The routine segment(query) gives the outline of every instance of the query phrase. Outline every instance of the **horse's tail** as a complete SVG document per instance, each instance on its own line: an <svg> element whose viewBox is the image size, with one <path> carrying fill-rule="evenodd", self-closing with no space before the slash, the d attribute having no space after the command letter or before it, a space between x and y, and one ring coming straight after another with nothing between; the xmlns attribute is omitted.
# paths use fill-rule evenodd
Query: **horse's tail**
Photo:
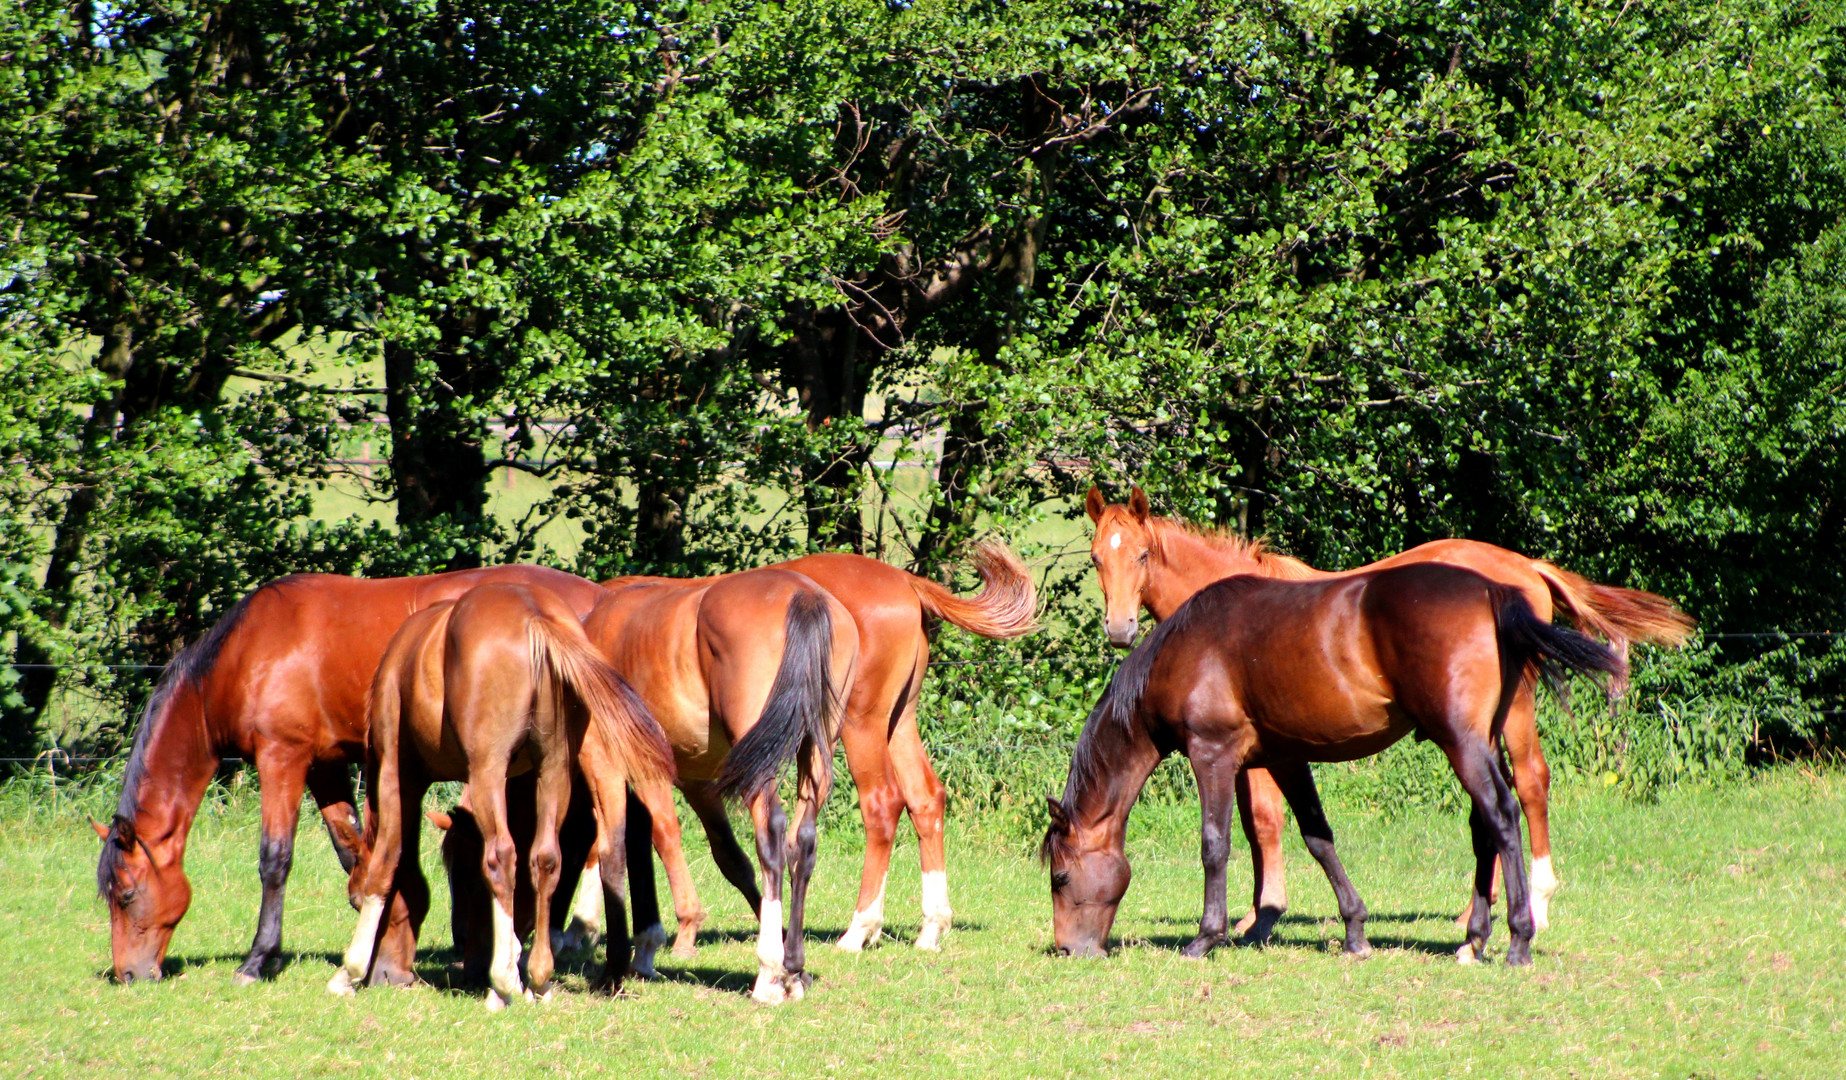
<svg viewBox="0 0 1846 1080"><path fill-rule="evenodd" d="M1546 562L1534 560L1533 568L1546 582L1558 607L1567 612L1579 629L1604 637L1625 657L1629 642L1640 642L1675 647L1683 645L1697 624L1674 601L1650 592L1600 584Z"/></svg>
<svg viewBox="0 0 1846 1080"><path fill-rule="evenodd" d="M1573 672L1604 681L1606 691L1611 692L1625 683L1628 672L1627 660L1613 649L1581 633L1540 620L1518 588L1491 583L1489 592L1494 613L1503 680L1503 706L1509 701L1528 671L1535 669L1561 699L1565 696L1565 679Z"/></svg>
<svg viewBox="0 0 1846 1080"><path fill-rule="evenodd" d="M571 619L536 613L528 622L535 681L541 687L549 683L557 701L567 689L590 714L592 726L632 783L671 783L676 779L673 753L667 737L647 705L591 644L580 624Z"/></svg>
<svg viewBox="0 0 1846 1080"><path fill-rule="evenodd" d="M762 713L756 723L730 748L715 786L721 794L740 796L746 803L773 786L782 765L807 749L819 749L821 791L827 790L831 785L832 743L836 715L840 707L832 688L833 627L826 596L816 590L804 589L791 596L785 619L785 643L778 670Z"/></svg>
<svg viewBox="0 0 1846 1080"><path fill-rule="evenodd" d="M1034 616L1037 607L1036 590L1023 564L1006 546L995 542L985 542L976 546L971 558L983 582L982 592L970 598L959 596L937 583L912 575L910 582L925 612L975 634L990 638L1014 638L1039 628Z"/></svg>

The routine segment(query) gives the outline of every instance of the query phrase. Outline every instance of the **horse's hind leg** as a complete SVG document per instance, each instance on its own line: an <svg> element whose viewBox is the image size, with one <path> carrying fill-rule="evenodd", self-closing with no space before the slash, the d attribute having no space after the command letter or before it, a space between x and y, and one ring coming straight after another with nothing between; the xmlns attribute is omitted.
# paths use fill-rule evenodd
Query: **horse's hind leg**
<svg viewBox="0 0 1846 1080"><path fill-rule="evenodd" d="M355 868L348 893L356 893L359 900L358 922L341 964L328 984L329 992L350 996L372 966L380 926L390 902L404 848L404 829L421 827L416 818L424 789L420 781L402 776L392 741L381 740L380 761L369 783L368 802L376 820L366 861Z"/></svg>
<svg viewBox="0 0 1846 1080"><path fill-rule="evenodd" d="M860 888L851 923L836 945L846 951L859 951L877 941L883 929L886 880L898 823L904 812L905 801L892 776L887 734L888 716L876 716L876 705L862 713L860 697L870 691L855 685L849 713L841 730L847 765L856 789L866 836Z"/></svg>
<svg viewBox="0 0 1846 1080"><path fill-rule="evenodd" d="M1470 824L1476 858L1475 893L1467 941L1456 955L1465 964L1484 958L1491 925L1489 898L1497 853L1506 890L1507 922L1511 939L1505 961L1514 966L1529 964L1532 922L1518 820L1518 805L1491 749L1484 741L1471 738L1445 749L1455 772L1473 802Z"/></svg>
<svg viewBox="0 0 1846 1080"><path fill-rule="evenodd" d="M1363 931L1368 912L1336 852L1333 834L1326 819L1309 766L1303 762L1271 768L1272 776L1295 813L1305 845L1324 871L1335 893L1345 928L1345 953L1358 958L1368 957L1373 953Z"/></svg>
<svg viewBox="0 0 1846 1080"><path fill-rule="evenodd" d="M762 870L763 897L759 909L759 934L757 948L759 971L753 990L753 999L765 1004L778 1004L786 999L785 947L782 900L787 821L786 814L773 788L756 796L751 802L750 808L754 824L758 857Z"/></svg>
<svg viewBox="0 0 1846 1080"><path fill-rule="evenodd" d="M673 955L685 959L696 954L697 933L707 917L699 898L684 853L680 823L669 784L643 784L635 789L650 830L653 851L657 851L665 868L676 915L677 933L672 949ZM644 941L641 927L637 929L637 972L653 975L652 954L666 939L658 917L658 899L651 904L654 918ZM651 882L653 853L642 843L630 851L630 858L647 860L648 876ZM647 957L645 968L640 959L644 947ZM642 899L637 896L635 902L639 913Z"/></svg>
<svg viewBox="0 0 1846 1080"><path fill-rule="evenodd" d="M353 787L345 764L317 764L310 768L306 776L307 787L322 815L324 826L343 871L349 873L363 856L364 847L356 812Z"/></svg>
<svg viewBox="0 0 1846 1080"><path fill-rule="evenodd" d="M952 912L948 896L944 835L946 792L929 761L917 727L915 701L911 701L893 733L889 747L891 766L918 836L921 877L922 924L915 948L936 950L952 924Z"/></svg>
<svg viewBox="0 0 1846 1080"><path fill-rule="evenodd" d="M785 986L789 996L799 1000L804 994L810 978L805 974L805 903L817 853L817 825L819 809L828 796L827 771L829 749L809 744L805 749L799 770L795 841L791 848L789 925L785 939Z"/></svg>
<svg viewBox="0 0 1846 1080"><path fill-rule="evenodd" d="M737 839L725 810L723 800L713 793L708 783L690 782L681 787L681 793L701 822L715 863L723 876L744 898L753 915L760 913L762 896L756 881L756 871Z"/></svg>
<svg viewBox="0 0 1846 1080"><path fill-rule="evenodd" d="M1538 736L1535 713L1535 685L1528 679L1521 686L1510 709L1504 728L1504 739L1513 774L1515 788L1530 831L1529 846L1532 857L1530 874L1531 910L1535 932L1547 930L1549 902L1560 884L1553 867L1548 814L1550 773Z"/></svg>
<svg viewBox="0 0 1846 1080"><path fill-rule="evenodd" d="M488 973L490 988L486 1004L490 1011L498 1011L524 995L518 968L520 949L514 912L517 883L517 852L507 828L506 776L504 764L495 761L478 770L471 770L468 780L475 817L480 830L483 847L482 869L491 895L493 954Z"/></svg>
<svg viewBox="0 0 1846 1080"><path fill-rule="evenodd" d="M265 966L279 954L285 890L291 866L301 800L308 773L307 752L301 747L261 744L255 755L261 789L262 833L259 846L259 870L262 892L257 929L249 953L234 976L239 983L252 983L262 978Z"/></svg>
<svg viewBox="0 0 1846 1080"><path fill-rule="evenodd" d="M1253 894L1251 910L1231 928L1247 944L1260 944L1268 939L1275 924L1287 909L1282 843L1285 798L1267 770L1246 768L1239 772L1236 782L1238 809L1244 833L1251 847L1253 871Z"/></svg>
<svg viewBox="0 0 1846 1080"><path fill-rule="evenodd" d="M536 918L530 953L527 959L526 977L532 993L542 998L549 998L554 965L550 934L550 915L552 898L557 887L562 867L558 833L570 799L571 767L568 750L561 738L545 750L539 764L535 797L535 827L528 857Z"/></svg>

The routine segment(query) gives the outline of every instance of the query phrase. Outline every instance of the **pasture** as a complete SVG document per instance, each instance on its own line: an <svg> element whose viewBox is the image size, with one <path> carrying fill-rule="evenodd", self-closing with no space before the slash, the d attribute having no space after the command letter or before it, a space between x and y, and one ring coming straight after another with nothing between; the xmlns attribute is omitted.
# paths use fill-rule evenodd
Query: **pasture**
<svg viewBox="0 0 1846 1080"><path fill-rule="evenodd" d="M1175 952L1196 930L1200 894L1195 807L1145 805L1134 819L1129 851L1136 872L1106 961L1051 958L1045 877L1017 837L996 837L977 819L951 819L950 866L956 929L939 955L913 951L918 896L914 840L898 852L887 906L893 938L857 957L823 945L810 954L816 982L805 1001L771 1009L750 1002L753 920L719 878L688 820L693 869L712 915L696 960L662 959L663 982L631 983L620 1001L584 993L585 960L570 962L557 1000L490 1016L478 991L450 989L447 906L441 887L425 933L419 987L334 999L323 988L353 923L336 864L316 823L304 823L288 897L285 970L269 985L234 985L257 906L255 800L246 792L208 801L188 846L195 901L172 946L168 981L122 988L109 983L107 916L92 887L97 842L73 803L0 799L0 934L14 991L0 1000L0 1074L11 1075L455 1077L485 1075L858 1076L1325 1076L1836 1077L1846 1072L1846 776L1779 768L1746 783L1681 787L1645 805L1585 782L1559 785L1553 815L1564 883L1529 970L1457 966L1451 958L1470 855L1460 815L1411 809L1389 824L1361 806L1329 800L1343 855L1372 911L1373 959L1343 960L1332 894L1294 837L1288 855L1291 908L1269 949L1225 948L1201 962ZM858 827L833 825L825 832L809 926L816 942L831 942L849 918L858 873ZM1248 855L1239 839L1230 877L1234 912L1247 897Z"/></svg>

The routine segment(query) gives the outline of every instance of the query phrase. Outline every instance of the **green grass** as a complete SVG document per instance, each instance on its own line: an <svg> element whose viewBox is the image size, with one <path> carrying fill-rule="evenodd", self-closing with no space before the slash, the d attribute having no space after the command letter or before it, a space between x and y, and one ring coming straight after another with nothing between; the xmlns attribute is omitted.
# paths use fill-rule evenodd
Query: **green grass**
<svg viewBox="0 0 1846 1080"><path fill-rule="evenodd" d="M1176 1076L1819 1076L1846 1074L1846 948L1846 777L1780 771L1745 785L1674 792L1647 806L1582 785L1561 790L1553 810L1564 886L1529 970L1458 967L1451 958L1467 866L1465 823L1453 816L1411 812L1392 826L1354 808L1333 808L1344 856L1373 912L1374 959L1359 964L1338 957L1332 895L1297 845L1289 857L1293 905L1274 948L1223 950L1206 962L1184 960L1173 949L1193 933L1200 900L1193 813L1167 807L1139 817L1130 849L1137 875L1116 929L1123 946L1105 962L1051 959L1044 872L1012 846L960 827L951 834L951 880L958 927L940 955L919 954L901 942L916 931L915 848L899 852L888 905L899 940L854 957L815 941L810 962L818 981L805 1002L766 1010L745 997L754 966L747 915L703 857L694 867L714 918L697 960L663 962L668 978L615 1001L585 993L579 966L555 1002L489 1016L478 994L428 986L334 999L322 989L353 922L326 839L304 824L286 918L293 961L272 984L238 988L230 977L254 927L256 820L245 795L202 819L188 854L197 892L171 952L182 974L161 984L118 988L98 976L108 962L106 918L91 886L96 841L76 814L13 802L0 827L0 932L13 991L0 1000L0 1074L180 1076L670 1075L691 1077L858 1075ZM837 828L825 838L812 923L816 939L828 940L846 924L858 875L857 829ZM447 983L447 917L439 902L426 935L426 979ZM1231 878L1234 901L1248 888L1241 864Z"/></svg>

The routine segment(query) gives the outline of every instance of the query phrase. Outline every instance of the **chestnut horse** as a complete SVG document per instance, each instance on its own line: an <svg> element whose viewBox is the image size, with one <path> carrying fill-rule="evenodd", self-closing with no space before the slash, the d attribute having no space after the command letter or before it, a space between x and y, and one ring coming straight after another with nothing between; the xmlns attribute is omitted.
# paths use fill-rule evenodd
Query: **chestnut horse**
<svg viewBox="0 0 1846 1080"><path fill-rule="evenodd" d="M1135 487L1127 504L1107 504L1099 488L1091 488L1085 508L1096 529L1091 553L1104 597L1106 632L1111 642L1125 648L1135 641L1139 609L1145 607L1156 621L1167 618L1201 587L1237 573L1293 580L1337 577L1241 537L1151 515L1145 492ZM1545 562L1481 542L1455 539L1430 542L1347 574L1431 561L1463 567L1518 589L1539 619L1549 622L1556 611L1566 614L1579 630L1605 637L1624 658L1631 640L1673 646L1682 644L1695 624L1670 600L1642 591L1600 585ZM1560 883L1553 868L1548 817L1549 771L1537 736L1534 693L1528 685L1516 697L1504 731L1517 789L1530 828L1532 905L1536 929L1548 927L1548 902ZM1259 941L1287 907L1281 843L1283 823L1283 794L1265 770L1252 769L1238 779L1238 799L1254 865L1253 906L1236 927Z"/></svg>
<svg viewBox="0 0 1846 1080"><path fill-rule="evenodd" d="M529 864L535 911L547 911L562 868L559 833L579 759L595 810L605 902L619 917L623 906L623 829L627 782L643 787L672 783L672 751L644 705L591 645L572 607L547 589L491 582L410 616L390 641L370 689L368 708L367 858L350 879L360 909L354 936L328 990L348 996L369 970L382 919L395 894L406 897L412 946L428 901L417 857L423 798L432 782L466 780L482 847L481 868L493 895L493 944L487 1005L493 1011L523 997L548 996L554 967L549 932L540 926L527 959L528 990L522 986L518 966L521 950L515 927L516 855L506 801L507 776L533 770L537 775ZM602 982L613 990L628 967L628 943L619 931L611 936Z"/></svg>
<svg viewBox="0 0 1846 1080"><path fill-rule="evenodd" d="M1041 852L1051 872L1055 946L1065 953L1100 955L1131 874L1122 849L1128 815L1153 768L1170 752L1185 752L1201 793L1205 902L1199 935L1184 951L1199 957L1228 938L1225 879L1236 775L1247 766L1266 766L1294 808L1306 846L1324 869L1337 895L1349 955L1369 955L1363 925L1368 913L1337 857L1307 763L1368 757L1413 732L1441 747L1473 803L1474 895L1464 959L1482 958L1491 926L1488 898L1497 854L1506 886L1511 965L1527 964L1534 929L1519 838L1518 808L1502 771L1502 727L1533 665L1557 687L1566 671L1623 679L1626 661L1594 640L1539 619L1519 591L1467 570L1436 564L1416 564L1314 581L1284 581L1241 575L1210 584L1177 609L1124 663L1089 717L1078 742L1063 799L1049 798L1051 819Z"/></svg>
<svg viewBox="0 0 1846 1080"><path fill-rule="evenodd" d="M711 794L739 796L753 820L762 875L757 953L760 965L752 997L769 1004L803 996L806 988L804 926L806 896L817 850L817 817L830 789L834 740L838 737L840 705L850 694L859 643L849 613L832 596L800 573L763 568L689 583L644 578L609 588L582 624L588 637L647 704L671 743L682 785L709 784ZM650 812L654 843L666 865L680 927L679 949L690 949L704 915L691 885L668 783L635 779L635 793ZM781 766L795 761L797 778L794 837L776 788ZM789 877L788 927L782 927L784 865ZM622 914L618 909L606 921L611 932L621 932Z"/></svg>
<svg viewBox="0 0 1846 1080"><path fill-rule="evenodd" d="M322 574L292 575L264 585L241 600L201 639L170 661L139 721L113 823L96 829L104 842L96 881L110 911L113 972L119 980L158 979L171 936L190 905L191 889L182 862L192 820L223 755L254 762L262 792L259 858L262 898L256 935L236 977L253 982L279 953L283 902L304 786L314 796L343 865L350 870L359 847L347 766L364 761L366 692L388 640L409 614L491 580L549 587L582 615L602 593L598 585L571 575L536 566L505 566L410 578L369 580ZM411 974L393 956L378 960L405 981Z"/></svg>
<svg viewBox="0 0 1846 1080"><path fill-rule="evenodd" d="M1001 544L982 543L971 554L984 588L974 597L960 597L936 583L870 558L846 553L816 554L775 566L802 574L826 590L847 610L858 633L859 659L844 711L842 739L867 835L860 891L851 923L837 945L854 952L878 940L884 922L883 897L898 820L908 810L919 840L922 923L915 947L936 950L951 924L943 835L946 794L930 763L918 729L917 708L929 656L928 623L938 619L985 638L1010 639L1035 630L1036 592L1018 557ZM684 783L682 790L703 824L719 867L755 910L759 900L749 882L748 863L717 800L698 783ZM638 966L648 943L665 935L655 925L644 925L652 862L633 862ZM580 941L585 928L600 926L592 891L585 891L567 937ZM612 587L640 581L692 584L719 579L624 578L605 583ZM675 954L690 955L684 933Z"/></svg>

